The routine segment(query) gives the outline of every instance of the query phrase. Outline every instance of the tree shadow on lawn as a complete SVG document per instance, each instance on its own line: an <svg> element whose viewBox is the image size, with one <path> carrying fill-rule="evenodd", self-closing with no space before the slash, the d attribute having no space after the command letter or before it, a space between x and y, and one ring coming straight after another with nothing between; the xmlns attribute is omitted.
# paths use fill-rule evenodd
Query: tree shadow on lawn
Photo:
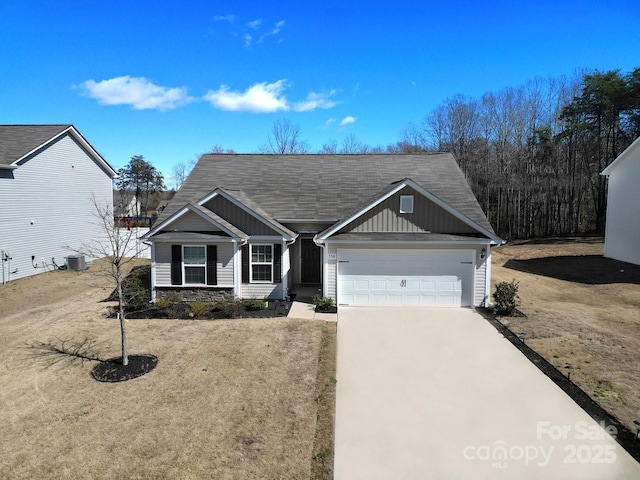
<svg viewBox="0 0 640 480"><path fill-rule="evenodd" d="M32 350L34 357L47 359L48 363L47 368L52 366L62 361L79 362L83 365L86 361L97 362L91 372L93 378L98 381L111 383L124 381L144 375L154 369L158 361L157 357L153 355L128 355L128 365L123 365L121 356L107 359L102 359L98 344L87 336L83 341L58 339L44 342L35 342L26 346Z"/></svg>
<svg viewBox="0 0 640 480"><path fill-rule="evenodd" d="M640 284L640 266L603 257L602 255L585 255L583 256L561 256L537 258L522 260L511 259L506 262L504 267L515 270L572 282L595 285L621 283Z"/></svg>

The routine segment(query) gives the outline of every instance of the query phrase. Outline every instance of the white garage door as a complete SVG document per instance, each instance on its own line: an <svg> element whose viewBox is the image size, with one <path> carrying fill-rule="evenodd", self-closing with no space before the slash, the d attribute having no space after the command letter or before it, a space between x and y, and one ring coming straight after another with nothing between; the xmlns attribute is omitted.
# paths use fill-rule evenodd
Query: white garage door
<svg viewBox="0 0 640 480"><path fill-rule="evenodd" d="M382 249L338 249L338 304L358 306L373 305L412 305L460 307L472 305L473 293L473 272L474 250L440 250L436 249L424 250Z"/></svg>

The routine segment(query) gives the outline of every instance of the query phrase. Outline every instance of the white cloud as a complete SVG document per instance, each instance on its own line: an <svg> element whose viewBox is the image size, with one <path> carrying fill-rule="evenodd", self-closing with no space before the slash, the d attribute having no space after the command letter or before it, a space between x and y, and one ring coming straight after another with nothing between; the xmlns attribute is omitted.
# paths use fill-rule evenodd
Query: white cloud
<svg viewBox="0 0 640 480"><path fill-rule="evenodd" d="M242 111L254 113L268 113L292 110L298 112L306 112L318 109L327 109L332 108L338 103L330 98L336 94L336 89L325 93L310 92L304 100L297 102L289 103L284 92L289 86L285 78L271 83L263 82L254 84L244 91L231 91L227 85L221 85L218 90L209 90L203 98L213 106L220 109L230 111Z"/></svg>
<svg viewBox="0 0 640 480"><path fill-rule="evenodd" d="M333 107L338 103L330 99L337 91L332 90L327 93L320 93L310 92L304 101L294 103L293 108L295 111L302 112L314 110L319 108L326 109Z"/></svg>
<svg viewBox="0 0 640 480"><path fill-rule="evenodd" d="M247 26L250 28L255 30L256 29L262 24L263 20L261 19L257 19L247 23Z"/></svg>
<svg viewBox="0 0 640 480"><path fill-rule="evenodd" d="M326 119L325 125L329 126L330 125L334 123L335 123L336 119L332 117L327 120Z"/></svg>
<svg viewBox="0 0 640 480"><path fill-rule="evenodd" d="M226 21L230 23L233 23L235 19L235 15L231 14L227 14L229 15L218 15L214 16L214 20L217 21Z"/></svg>
<svg viewBox="0 0 640 480"><path fill-rule="evenodd" d="M175 88L169 88L156 85L144 77L132 77L127 75L97 82L91 79L81 83L79 86L88 97L96 99L101 105L130 105L137 110L151 109L164 110L170 110L184 105L194 99L187 95L187 89L183 87Z"/></svg>
<svg viewBox="0 0 640 480"><path fill-rule="evenodd" d="M285 20L281 20L277 22L276 23L273 29L268 32L264 34L259 38L258 43L262 43L263 41L266 37L279 34L285 24Z"/></svg>
<svg viewBox="0 0 640 480"><path fill-rule="evenodd" d="M245 47L250 47L252 42L252 36L249 34L245 34L243 37L245 43Z"/></svg>
<svg viewBox="0 0 640 480"><path fill-rule="evenodd" d="M283 93L286 87L286 80L282 79L272 83L268 83L264 82L255 84L250 87L244 92L230 91L227 86L223 85L216 91L210 90L203 98L208 101L215 107L229 111L245 111L253 113L270 113L289 109L286 98Z"/></svg>
<svg viewBox="0 0 640 480"><path fill-rule="evenodd" d="M350 116L346 116L340 123L340 125L343 126L354 123L357 121L356 117Z"/></svg>

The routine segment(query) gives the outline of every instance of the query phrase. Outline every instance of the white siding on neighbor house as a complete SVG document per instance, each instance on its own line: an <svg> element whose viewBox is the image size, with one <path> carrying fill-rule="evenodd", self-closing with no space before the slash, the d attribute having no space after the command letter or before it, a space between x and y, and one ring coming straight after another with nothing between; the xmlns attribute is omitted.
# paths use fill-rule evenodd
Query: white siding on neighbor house
<svg viewBox="0 0 640 480"><path fill-rule="evenodd" d="M640 265L640 204L638 200L638 187L640 183L640 144L637 140L629 152L629 156L612 168L608 182L608 197L605 238L605 257Z"/></svg>
<svg viewBox="0 0 640 480"><path fill-rule="evenodd" d="M233 253L234 251L232 243L221 243L217 245L217 278L218 286L233 287ZM171 251L172 245L168 243L155 243L155 258L156 286L171 286ZM210 288L210 286L201 288Z"/></svg>
<svg viewBox="0 0 640 480"><path fill-rule="evenodd" d="M0 174L0 249L10 253L12 257L10 271L17 269L17 273L10 273L8 263L3 261L5 280L12 280L42 272L51 268L52 257L60 266L66 257L75 253L65 248L65 244L78 250L83 243L92 244L102 231L95 218L95 209L91 200L93 195L100 205L106 205L112 211L113 203L112 179L70 136L66 135L22 164L10 174L5 171ZM37 268L31 262L34 255Z"/></svg>

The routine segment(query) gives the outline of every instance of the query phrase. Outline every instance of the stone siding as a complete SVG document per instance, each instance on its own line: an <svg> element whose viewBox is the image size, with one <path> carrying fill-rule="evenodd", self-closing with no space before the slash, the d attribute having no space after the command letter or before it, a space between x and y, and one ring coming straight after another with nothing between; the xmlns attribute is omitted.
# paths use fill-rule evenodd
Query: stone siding
<svg viewBox="0 0 640 480"><path fill-rule="evenodd" d="M233 288L196 288L174 287L157 287L156 292L156 298L159 299L165 298L169 293L178 293L184 302L195 301L200 301L213 302L234 299L233 292Z"/></svg>

